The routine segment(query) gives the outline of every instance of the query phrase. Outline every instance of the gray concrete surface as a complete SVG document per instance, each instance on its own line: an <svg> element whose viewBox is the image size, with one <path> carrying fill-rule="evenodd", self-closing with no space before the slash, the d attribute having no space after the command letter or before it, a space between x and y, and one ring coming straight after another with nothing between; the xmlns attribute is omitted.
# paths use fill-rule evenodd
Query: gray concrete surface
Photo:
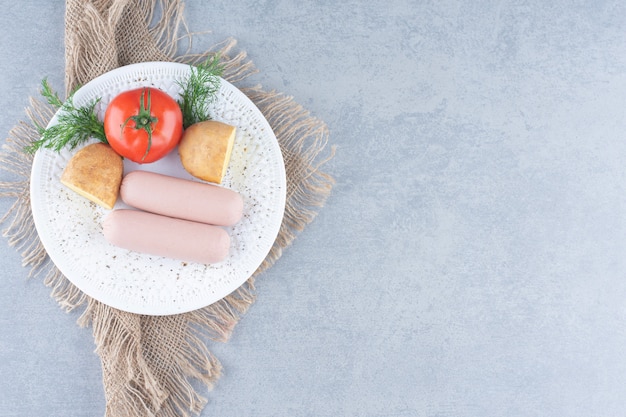
<svg viewBox="0 0 626 417"><path fill-rule="evenodd" d="M626 416L626 257L626 3L614 1L355 1L188 1L186 11L191 31L212 30L207 45L233 35L261 70L249 81L289 94L328 124L337 153L327 168L338 182L325 208L270 271L258 280L258 299L227 344L213 344L213 350L223 363L224 375L210 395L203 416L494 416ZM76 326L77 315L62 312L40 280L29 280L16 252L0 240L0 416L87 416L104 415L100 365L89 331ZM0 98L2 138L19 118L43 76L60 89L63 82L63 8L44 0L6 3L0 16ZM10 204L0 200L2 213Z"/></svg>

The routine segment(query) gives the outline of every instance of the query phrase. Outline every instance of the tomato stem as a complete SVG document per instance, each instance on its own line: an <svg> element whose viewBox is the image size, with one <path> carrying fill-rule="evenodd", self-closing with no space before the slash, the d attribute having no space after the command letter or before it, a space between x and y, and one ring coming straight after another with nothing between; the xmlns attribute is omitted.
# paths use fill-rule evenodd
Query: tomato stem
<svg viewBox="0 0 626 417"><path fill-rule="evenodd" d="M138 114L127 118L121 128L122 132L131 119L135 124L134 128L138 130L145 130L148 135L148 143L145 154L142 158L143 161L147 156L150 150L152 143L152 139L153 123L158 123L158 118L151 114L151 92L149 88L143 88L140 98L140 105ZM147 89L147 100L145 96L145 95ZM147 108L145 103L147 101Z"/></svg>

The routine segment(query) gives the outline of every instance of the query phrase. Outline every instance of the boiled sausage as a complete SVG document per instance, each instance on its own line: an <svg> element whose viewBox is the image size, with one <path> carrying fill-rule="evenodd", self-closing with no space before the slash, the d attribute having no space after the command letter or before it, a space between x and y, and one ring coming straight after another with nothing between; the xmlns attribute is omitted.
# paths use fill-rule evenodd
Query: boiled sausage
<svg viewBox="0 0 626 417"><path fill-rule="evenodd" d="M185 261L207 264L220 262L226 258L229 252L230 244L230 237L222 227L183 220L137 210L123 209L111 211L105 218L103 224L103 230L105 238L109 243L128 250Z"/></svg>
<svg viewBox="0 0 626 417"><path fill-rule="evenodd" d="M127 204L133 207L150 212L167 216L215 225L228 226L233 225L241 219L243 208L243 200L237 192L220 186L143 171L133 171L125 176L121 184L120 193L122 200Z"/></svg>

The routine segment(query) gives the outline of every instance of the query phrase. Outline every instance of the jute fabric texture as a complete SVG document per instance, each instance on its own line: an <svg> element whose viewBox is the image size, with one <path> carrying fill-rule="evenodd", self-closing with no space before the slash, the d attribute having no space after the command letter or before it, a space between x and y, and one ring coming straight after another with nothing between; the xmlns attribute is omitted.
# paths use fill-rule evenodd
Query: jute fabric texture
<svg viewBox="0 0 626 417"><path fill-rule="evenodd" d="M22 254L24 266L30 268L32 275L41 277L63 309L80 311L78 324L92 328L95 345L102 364L107 417L136 416L182 417L200 414L208 401L200 385L210 389L220 376L221 366L207 346L212 341L227 342L239 319L255 300L254 279L273 265L306 225L312 221L330 194L335 180L321 169L333 154L333 150L325 150L328 139L328 127L320 120L313 117L290 97L258 87L241 87L264 114L277 136L285 162L287 177L287 198L285 214L279 234L266 260L244 285L217 303L189 313L167 316L144 316L117 310L88 297L66 279L50 260L37 235L30 208L29 183L32 156L23 152L23 147L39 137L35 125L46 125L54 114L50 106L34 97L26 110L27 120L20 122L11 130L0 155L0 168L7 179L0 182L0 197L15 199L13 205L1 219L4 237ZM184 19L184 3L178 0L67 0L65 6L66 94L99 75L126 64L150 61L173 61L192 64L205 60L211 54L219 53L225 66L224 77L237 86L256 70L243 51L236 52L236 41L228 38L200 53L189 53L192 39L198 36L188 32Z"/></svg>

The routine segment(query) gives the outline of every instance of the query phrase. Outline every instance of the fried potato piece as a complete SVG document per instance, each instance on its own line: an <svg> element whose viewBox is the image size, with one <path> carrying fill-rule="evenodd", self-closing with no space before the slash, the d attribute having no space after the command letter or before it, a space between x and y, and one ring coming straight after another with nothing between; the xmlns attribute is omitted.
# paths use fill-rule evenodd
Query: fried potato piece
<svg viewBox="0 0 626 417"><path fill-rule="evenodd" d="M123 174L123 164L122 157L115 152L109 145L102 143L95 143L86 146L78 151L70 160L66 166L61 176L61 183L77 193L107 209L112 209L116 202L118 197Z"/></svg>
<svg viewBox="0 0 626 417"><path fill-rule="evenodd" d="M182 165L190 174L197 178L210 182L220 184L226 172L230 159L237 127L216 121L210 120L196 123L186 129L179 145L179 152Z"/></svg>

